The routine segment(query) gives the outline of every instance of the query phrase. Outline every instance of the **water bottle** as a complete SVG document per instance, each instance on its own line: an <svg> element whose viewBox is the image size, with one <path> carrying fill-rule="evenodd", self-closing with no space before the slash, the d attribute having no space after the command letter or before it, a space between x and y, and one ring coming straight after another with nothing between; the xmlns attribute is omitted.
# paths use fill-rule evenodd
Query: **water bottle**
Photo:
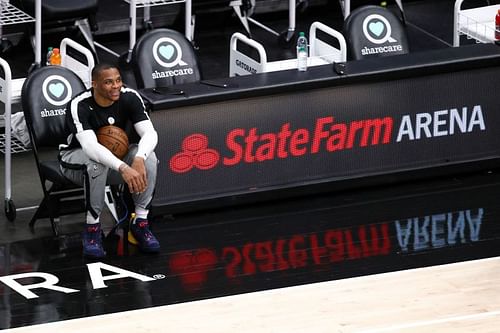
<svg viewBox="0 0 500 333"><path fill-rule="evenodd" d="M50 64L53 65L61 65L61 57L59 48L54 48L52 52L52 54L50 60Z"/></svg>
<svg viewBox="0 0 500 333"><path fill-rule="evenodd" d="M48 50L46 58L46 64L47 66L50 65L50 61L53 51L53 47L48 47Z"/></svg>
<svg viewBox="0 0 500 333"><path fill-rule="evenodd" d="M307 70L308 48L308 44L307 39L305 36L304 32L300 32L299 35L297 42L297 52L298 70L301 71L305 71Z"/></svg>
<svg viewBox="0 0 500 333"><path fill-rule="evenodd" d="M500 10L498 10L495 19L495 38L496 40L500 40Z"/></svg>

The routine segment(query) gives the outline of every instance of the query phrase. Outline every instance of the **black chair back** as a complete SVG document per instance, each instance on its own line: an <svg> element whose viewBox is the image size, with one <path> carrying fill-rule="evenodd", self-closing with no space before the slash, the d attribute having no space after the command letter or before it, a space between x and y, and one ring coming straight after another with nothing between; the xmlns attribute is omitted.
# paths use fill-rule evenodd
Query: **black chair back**
<svg viewBox="0 0 500 333"><path fill-rule="evenodd" d="M348 56L349 60L357 60L376 57L382 57L409 53L409 45L405 27L398 17L389 10L383 7L377 6L362 6L351 12L344 23L344 33L348 46Z"/></svg>
<svg viewBox="0 0 500 333"><path fill-rule="evenodd" d="M21 90L21 102L31 140L34 155L44 196L29 224L32 228L38 219L49 218L55 235L58 234L57 222L60 215L72 214L86 211L86 204L83 187L74 184L62 174L57 157L59 144L66 143L68 133L66 129L66 115L68 102L76 95L85 90L85 86L79 77L69 69L59 66L47 66L33 71L26 79ZM51 152L54 154L39 154L42 147L45 152Z"/></svg>
<svg viewBox="0 0 500 333"><path fill-rule="evenodd" d="M75 73L68 69L60 66L47 66L36 70L27 77L22 88L22 105L26 121L34 148L41 147L58 147L59 144L66 143L67 135L65 119L67 105L71 98L85 90L85 86L81 80Z"/></svg>
<svg viewBox="0 0 500 333"><path fill-rule="evenodd" d="M180 33L174 30L168 29L154 29L144 34L136 43L133 50L132 63L136 81L138 88L145 88L166 87L178 84L200 81L201 77L197 58L192 44Z"/></svg>

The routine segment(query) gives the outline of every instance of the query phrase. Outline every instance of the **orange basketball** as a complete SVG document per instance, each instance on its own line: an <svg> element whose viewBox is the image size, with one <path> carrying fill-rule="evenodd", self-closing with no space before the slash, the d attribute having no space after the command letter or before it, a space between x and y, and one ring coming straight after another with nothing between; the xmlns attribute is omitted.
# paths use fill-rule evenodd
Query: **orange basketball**
<svg viewBox="0 0 500 333"><path fill-rule="evenodd" d="M116 126L109 125L100 128L97 132L97 138L99 143L104 146L109 150L117 157L121 160L127 154L129 145L128 137L124 130Z"/></svg>

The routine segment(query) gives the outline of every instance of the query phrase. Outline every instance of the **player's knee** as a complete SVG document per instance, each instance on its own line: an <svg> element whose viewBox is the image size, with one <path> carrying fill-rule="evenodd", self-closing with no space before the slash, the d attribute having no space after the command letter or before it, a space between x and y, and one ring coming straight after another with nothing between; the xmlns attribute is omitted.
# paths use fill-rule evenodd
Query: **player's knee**
<svg viewBox="0 0 500 333"><path fill-rule="evenodd" d="M158 162L157 156L156 156L155 152L152 152L147 158L145 162L146 164L146 168L149 170L156 170Z"/></svg>

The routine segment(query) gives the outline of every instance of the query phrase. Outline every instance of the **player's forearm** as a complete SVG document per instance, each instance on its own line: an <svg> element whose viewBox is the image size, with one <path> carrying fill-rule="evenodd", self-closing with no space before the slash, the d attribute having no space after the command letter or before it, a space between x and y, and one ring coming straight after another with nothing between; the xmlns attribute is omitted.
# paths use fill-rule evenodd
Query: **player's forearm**
<svg viewBox="0 0 500 333"><path fill-rule="evenodd" d="M136 123L134 126L136 131L141 138L138 145L138 150L136 154L137 157L141 157L145 160L154 150L156 146L158 141L158 137L157 133L152 124L150 120L146 120Z"/></svg>
<svg viewBox="0 0 500 333"><path fill-rule="evenodd" d="M115 170L119 170L120 165L125 163L119 159L110 151L100 144L98 142L94 132L92 131L82 131L84 132L77 133L76 136L82 147L83 152L91 159L106 166Z"/></svg>

